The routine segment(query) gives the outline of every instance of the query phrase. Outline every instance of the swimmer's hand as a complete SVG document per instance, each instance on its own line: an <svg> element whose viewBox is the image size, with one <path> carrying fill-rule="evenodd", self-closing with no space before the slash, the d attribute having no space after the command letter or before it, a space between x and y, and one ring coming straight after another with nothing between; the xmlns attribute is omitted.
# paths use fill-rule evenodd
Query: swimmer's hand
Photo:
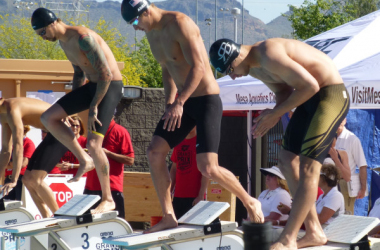
<svg viewBox="0 0 380 250"><path fill-rule="evenodd" d="M89 109L88 126L88 131L96 131L95 125L97 125L94 123L98 123L101 127L102 125L102 123L98 120L97 116L98 112L98 110L97 106L91 106Z"/></svg>
<svg viewBox="0 0 380 250"><path fill-rule="evenodd" d="M8 195L11 190L15 187L16 187L17 183L17 179L15 182L11 182L3 185L3 186L0 187L0 193L4 194L2 195L4 196Z"/></svg>
<svg viewBox="0 0 380 250"><path fill-rule="evenodd" d="M260 112L260 115L253 120L254 125L252 128L251 132L253 136L253 138L261 137L265 135L269 130L277 124L281 117L275 116L274 113L273 109L267 109Z"/></svg>
<svg viewBox="0 0 380 250"><path fill-rule="evenodd" d="M174 131L177 125L177 128L180 128L181 124L181 120L183 113L183 103L180 103L177 98L170 106L168 106L162 118L162 120L165 120L163 128L165 131L166 129L169 131Z"/></svg>

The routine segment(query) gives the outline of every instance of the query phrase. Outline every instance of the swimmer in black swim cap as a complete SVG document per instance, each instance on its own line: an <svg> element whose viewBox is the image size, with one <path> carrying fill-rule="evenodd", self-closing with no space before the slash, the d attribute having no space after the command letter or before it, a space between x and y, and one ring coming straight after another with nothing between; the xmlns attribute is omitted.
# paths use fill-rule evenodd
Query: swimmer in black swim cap
<svg viewBox="0 0 380 250"><path fill-rule="evenodd" d="M31 19L31 23L32 27L36 32L36 33L44 39L51 41L55 41L58 39L57 38L53 36L53 37L47 35L47 28L48 26L56 21L60 21L53 12L45 8L40 8L36 9L33 13Z"/></svg>
<svg viewBox="0 0 380 250"><path fill-rule="evenodd" d="M229 39L219 39L211 45L209 52L211 63L218 72L223 73L229 74L232 73L233 69L234 68L230 67L231 63L237 58L240 53L240 45Z"/></svg>
<svg viewBox="0 0 380 250"><path fill-rule="evenodd" d="M121 14L123 18L126 22L130 24L137 25L138 21L138 17L147 10L151 3L147 0L123 0L121 7Z"/></svg>

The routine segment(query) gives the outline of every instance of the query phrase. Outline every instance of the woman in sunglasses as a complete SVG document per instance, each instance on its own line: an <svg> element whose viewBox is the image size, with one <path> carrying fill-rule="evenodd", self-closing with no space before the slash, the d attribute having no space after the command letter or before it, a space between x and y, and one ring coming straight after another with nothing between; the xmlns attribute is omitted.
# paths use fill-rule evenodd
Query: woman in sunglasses
<svg viewBox="0 0 380 250"><path fill-rule="evenodd" d="M261 168L260 170L265 177L265 181L267 188L259 195L258 199L262 205L262 210L265 217L266 222L270 221L274 225L279 225L279 221L283 220L287 220L288 216L289 215L281 213L277 207L281 203L289 207L291 206L291 199L285 178L278 167L274 166L270 168Z"/></svg>

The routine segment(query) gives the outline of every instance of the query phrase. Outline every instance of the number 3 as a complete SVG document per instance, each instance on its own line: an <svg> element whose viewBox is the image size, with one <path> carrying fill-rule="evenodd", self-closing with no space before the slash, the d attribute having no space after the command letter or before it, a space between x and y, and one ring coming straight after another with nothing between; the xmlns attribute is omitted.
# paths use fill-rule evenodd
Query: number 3
<svg viewBox="0 0 380 250"><path fill-rule="evenodd" d="M86 244L87 245L82 245L83 250L84 249L88 249L90 245L88 241L88 237L89 238L87 233L84 233L80 236L83 238L85 238L84 241Z"/></svg>

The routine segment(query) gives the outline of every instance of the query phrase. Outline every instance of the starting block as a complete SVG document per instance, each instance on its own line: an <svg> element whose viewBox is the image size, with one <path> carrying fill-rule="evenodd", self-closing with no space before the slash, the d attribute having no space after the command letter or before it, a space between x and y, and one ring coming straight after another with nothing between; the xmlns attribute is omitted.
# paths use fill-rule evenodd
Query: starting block
<svg viewBox="0 0 380 250"><path fill-rule="evenodd" d="M380 239L368 237L367 234L376 226L380 223L379 218L359 216L349 215L340 215L331 222L331 223L324 228L324 232L328 240L327 245L312 247L302 248L308 250L368 250L370 249L375 250L380 250ZM283 229L282 227L274 226L273 229L273 239L275 242ZM298 239L302 238L306 232L302 230L298 234Z"/></svg>
<svg viewBox="0 0 380 250"><path fill-rule="evenodd" d="M20 238L41 235L48 235L47 249L58 250L81 249L113 249L113 246L106 246L102 242L102 238L123 235L132 233L132 229L126 221L117 217L117 212L113 211L99 214L90 214L88 210L101 198L96 195L76 195L66 203L56 212L54 217L44 219L21 223L14 225L0 227L0 231L10 234L16 238L16 249L20 249Z"/></svg>
<svg viewBox="0 0 380 250"><path fill-rule="evenodd" d="M148 249L152 250L171 249L175 250L212 249L231 249L244 250L243 232L237 229L237 222L220 222L218 216L228 208L230 204L223 202L217 202L201 201L196 205L177 221L183 224L175 228L153 233L145 234L139 233L114 237L103 239L103 243L117 245L124 249Z"/></svg>
<svg viewBox="0 0 380 250"><path fill-rule="evenodd" d="M0 200L0 226L6 226L24 222L29 222L34 219L31 213L22 207L22 202L18 201L4 200L2 197ZM1 234L1 242L0 249L3 250L11 249L15 249L16 245L16 238L9 233L3 232ZM29 250L31 245L31 237L23 237L19 240L21 241L20 245L20 249L25 250Z"/></svg>

